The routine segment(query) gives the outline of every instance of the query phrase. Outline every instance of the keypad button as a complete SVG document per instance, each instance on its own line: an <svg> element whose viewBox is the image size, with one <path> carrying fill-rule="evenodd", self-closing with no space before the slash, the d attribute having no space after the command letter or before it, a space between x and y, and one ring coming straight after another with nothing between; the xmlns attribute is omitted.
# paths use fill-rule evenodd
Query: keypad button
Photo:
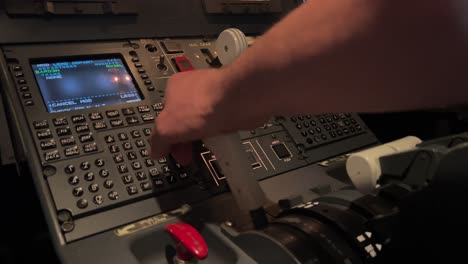
<svg viewBox="0 0 468 264"><path fill-rule="evenodd" d="M159 174L159 172L157 168L150 168L149 171L150 176L153 177L158 176Z"/></svg>
<svg viewBox="0 0 468 264"><path fill-rule="evenodd" d="M130 116L126 117L126 120L129 125L139 123L139 121L137 117L135 116Z"/></svg>
<svg viewBox="0 0 468 264"><path fill-rule="evenodd" d="M313 138L315 142L320 142L321 141L320 137L316 136L313 137L315 138Z"/></svg>
<svg viewBox="0 0 468 264"><path fill-rule="evenodd" d="M94 152L98 150L97 144L94 142L92 143L84 144L83 147L85 153Z"/></svg>
<svg viewBox="0 0 468 264"><path fill-rule="evenodd" d="M158 159L158 163L160 164L163 164L167 163L167 158L166 157L162 157Z"/></svg>
<svg viewBox="0 0 468 264"><path fill-rule="evenodd" d="M317 125L316 121L312 120L309 122L312 126L316 126Z"/></svg>
<svg viewBox="0 0 468 264"><path fill-rule="evenodd" d="M152 131L150 128L146 128L142 130L144 131L143 132L145 136L150 136Z"/></svg>
<svg viewBox="0 0 468 264"><path fill-rule="evenodd" d="M47 130L39 131L38 130L37 135L38 139L43 139L52 138L52 134L50 130L48 128Z"/></svg>
<svg viewBox="0 0 468 264"><path fill-rule="evenodd" d="M170 184L173 184L177 182L177 179L175 175L170 175L166 177L166 181Z"/></svg>
<svg viewBox="0 0 468 264"><path fill-rule="evenodd" d="M143 106L138 106L137 108L139 113L145 113L150 112L150 107L147 105L141 105Z"/></svg>
<svg viewBox="0 0 468 264"><path fill-rule="evenodd" d="M303 125L306 129L307 128L310 126L308 122L304 122Z"/></svg>
<svg viewBox="0 0 468 264"><path fill-rule="evenodd" d="M307 119L311 119L313 117L309 114L307 114L306 117Z"/></svg>
<svg viewBox="0 0 468 264"><path fill-rule="evenodd" d="M14 65L16 66L13 66L13 70L16 71L21 71L22 69L22 67L18 65Z"/></svg>
<svg viewBox="0 0 468 264"><path fill-rule="evenodd" d="M323 134L321 136L322 140L326 140L328 138L327 135Z"/></svg>
<svg viewBox="0 0 468 264"><path fill-rule="evenodd" d="M163 110L164 106L163 103L155 103L157 104L153 104L152 106L155 111L159 111Z"/></svg>
<svg viewBox="0 0 468 264"><path fill-rule="evenodd" d="M140 77L144 80L149 78L150 77L146 74L141 74Z"/></svg>
<svg viewBox="0 0 468 264"><path fill-rule="evenodd" d="M18 73L15 73L15 77L20 78L20 77L24 77L24 73L20 72L16 72Z"/></svg>
<svg viewBox="0 0 468 264"><path fill-rule="evenodd" d="M109 176L109 171L106 169L102 169L99 171L99 175L103 178L105 178Z"/></svg>
<svg viewBox="0 0 468 264"><path fill-rule="evenodd" d="M300 121L304 121L304 116L300 115L299 114L298 118Z"/></svg>
<svg viewBox="0 0 468 264"><path fill-rule="evenodd" d="M76 132L79 133L89 132L90 130L89 131L89 126L86 124L82 124L84 125L77 125L75 128Z"/></svg>
<svg viewBox="0 0 468 264"><path fill-rule="evenodd" d="M133 160L137 158L136 152L132 151L128 152L127 151L126 155L129 160Z"/></svg>
<svg viewBox="0 0 468 264"><path fill-rule="evenodd" d="M161 169L163 173L170 173L171 171L172 170L168 167L170 166L164 165L160 167L162 168Z"/></svg>
<svg viewBox="0 0 468 264"><path fill-rule="evenodd" d="M69 177L68 181L70 185L77 185L79 182L79 177L75 175L76 176L73 176Z"/></svg>
<svg viewBox="0 0 468 264"><path fill-rule="evenodd" d="M332 116L335 121L339 120L339 118L336 114Z"/></svg>
<svg viewBox="0 0 468 264"><path fill-rule="evenodd" d="M359 125L356 125L356 129L357 131L361 131L362 129L363 128Z"/></svg>
<svg viewBox="0 0 468 264"><path fill-rule="evenodd" d="M56 131L58 136L62 136L69 135L72 133L70 127L64 127L60 128L57 128Z"/></svg>
<svg viewBox="0 0 468 264"><path fill-rule="evenodd" d="M139 68L138 71L138 73L145 73L146 72L145 69ZM134 61L134 59L138 59L139 58L132 58L132 61ZM137 61L139 60L135 60Z"/></svg>
<svg viewBox="0 0 468 264"><path fill-rule="evenodd" d="M41 149L45 150L48 149L55 148L56 146L56 144L54 140L52 139L49 140L40 142Z"/></svg>
<svg viewBox="0 0 468 264"><path fill-rule="evenodd" d="M328 125L324 125L324 128L328 131L332 130L330 129L332 128Z"/></svg>
<svg viewBox="0 0 468 264"><path fill-rule="evenodd" d="M116 163L120 163L124 161L124 158L122 154L117 154L119 155L114 155L113 158L115 162Z"/></svg>
<svg viewBox="0 0 468 264"><path fill-rule="evenodd" d="M103 186L108 189L109 189L113 188L114 184L112 180L105 180Z"/></svg>
<svg viewBox="0 0 468 264"><path fill-rule="evenodd" d="M145 145L144 141L140 139L141 140L135 140L135 144L138 148L143 147L145 147Z"/></svg>
<svg viewBox="0 0 468 264"><path fill-rule="evenodd" d="M322 124L326 123L326 122L325 118L321 117L323 118L319 118L319 122Z"/></svg>
<svg viewBox="0 0 468 264"><path fill-rule="evenodd" d="M343 132L346 134L349 134L349 132L348 128L343 128Z"/></svg>
<svg viewBox="0 0 468 264"><path fill-rule="evenodd" d="M113 110L109 111L106 111L106 115L108 118L112 118L119 117L120 115L118 110Z"/></svg>
<svg viewBox="0 0 468 264"><path fill-rule="evenodd" d="M141 163L137 161L138 162L132 162L132 163L131 165L134 170L138 170L142 168L142 167Z"/></svg>
<svg viewBox="0 0 468 264"><path fill-rule="evenodd" d="M114 191L112 191L108 193L108 195L109 199L113 200L117 200L119 197L119 196L118 192Z"/></svg>
<svg viewBox="0 0 468 264"><path fill-rule="evenodd" d="M58 150L54 150L52 151L46 152L43 154L44 156L45 161L50 161L60 159L61 157Z"/></svg>
<svg viewBox="0 0 468 264"><path fill-rule="evenodd" d="M64 152L65 156L68 157L75 156L80 154L80 150L79 150L78 146L74 146L66 148L65 147Z"/></svg>
<svg viewBox="0 0 468 264"><path fill-rule="evenodd" d="M350 127L349 129L351 133L357 132L356 131L356 129L354 127Z"/></svg>
<svg viewBox="0 0 468 264"><path fill-rule="evenodd" d="M154 185L158 188L160 188L164 187L164 181L162 179L157 178L153 179L153 181Z"/></svg>
<svg viewBox="0 0 468 264"><path fill-rule="evenodd" d="M301 135L304 137L308 136L307 135L307 132L305 131L301 131Z"/></svg>
<svg viewBox="0 0 468 264"><path fill-rule="evenodd" d="M105 137L104 135L104 139L106 143L111 143L115 142L115 140L114 136L110 135L106 135Z"/></svg>
<svg viewBox="0 0 468 264"><path fill-rule="evenodd" d="M89 116L90 120L96 121L94 120L99 120L103 119L103 117L101 113L97 112L92 112L94 113L90 113Z"/></svg>
<svg viewBox="0 0 468 264"><path fill-rule="evenodd" d="M146 122L153 121L154 119L154 115L150 113L145 114L141 115L142 118L144 122Z"/></svg>
<svg viewBox="0 0 468 264"><path fill-rule="evenodd" d="M131 131L131 135L133 138L137 138L141 137L140 131L136 130L132 130L134 131Z"/></svg>
<svg viewBox="0 0 468 264"><path fill-rule="evenodd" d="M134 195L138 193L138 191L137 187L132 185L133 186L127 186L127 188L126 188L129 195Z"/></svg>
<svg viewBox="0 0 468 264"><path fill-rule="evenodd" d="M322 131L320 127L316 127L315 131L318 133L321 133Z"/></svg>
<svg viewBox="0 0 468 264"><path fill-rule="evenodd" d="M146 191L151 190L151 184L147 182L142 182L140 185L143 191Z"/></svg>
<svg viewBox="0 0 468 264"><path fill-rule="evenodd" d="M179 178L183 180L188 179L188 173L184 172L179 174Z"/></svg>
<svg viewBox="0 0 468 264"><path fill-rule="evenodd" d="M312 129L309 129L308 132L309 135L314 135L315 133L316 132Z"/></svg>
<svg viewBox="0 0 468 264"><path fill-rule="evenodd" d="M124 141L124 140L128 140L128 136L124 131L123 133L119 133L118 136L119 140Z"/></svg>
<svg viewBox="0 0 468 264"><path fill-rule="evenodd" d="M340 130L338 130L336 131L337 135L342 136L343 134L344 133Z"/></svg>
<svg viewBox="0 0 468 264"><path fill-rule="evenodd" d="M71 117L72 122L75 123L82 123L86 121L86 120L84 116L85 115L75 115Z"/></svg>
<svg viewBox="0 0 468 264"><path fill-rule="evenodd" d="M29 91L29 87L27 86L22 86L18 89L22 92L26 92Z"/></svg>
<svg viewBox="0 0 468 264"><path fill-rule="evenodd" d="M105 121L98 121L93 123L93 127L97 130L101 130L107 128L107 125Z"/></svg>
<svg viewBox="0 0 468 264"><path fill-rule="evenodd" d="M97 195L93 197L93 202L97 205L101 205L103 202L103 196L101 195Z"/></svg>
<svg viewBox="0 0 468 264"><path fill-rule="evenodd" d="M28 100L24 102L25 107L26 106L30 106L34 105L34 101L30 100Z"/></svg>
<svg viewBox="0 0 468 264"><path fill-rule="evenodd" d="M126 164L121 164L123 165L118 165L118 168L117 166L119 173L126 173L128 172L128 168Z"/></svg>
<svg viewBox="0 0 468 264"><path fill-rule="evenodd" d="M152 84L151 80L145 80L144 83L146 85L151 85Z"/></svg>
<svg viewBox="0 0 468 264"><path fill-rule="evenodd" d="M347 126L351 125L349 124L351 123L347 120L344 120L344 124Z"/></svg>
<svg viewBox="0 0 468 264"><path fill-rule="evenodd" d="M95 164L97 167L101 167L105 165L105 163L104 159L96 159L95 162Z"/></svg>
<svg viewBox="0 0 468 264"><path fill-rule="evenodd" d="M332 123L331 126L333 129L337 129L338 127L336 123Z"/></svg>
<svg viewBox="0 0 468 264"><path fill-rule="evenodd" d="M122 175L122 180L124 184L126 184L133 183L133 179L131 175L124 175L123 177Z"/></svg>
<svg viewBox="0 0 468 264"><path fill-rule="evenodd" d="M131 143L129 142L126 142L122 143L122 146L124 150L131 150L133 148Z"/></svg>
<svg viewBox="0 0 468 264"><path fill-rule="evenodd" d="M47 120L43 120L41 121L37 121L33 122L33 125L35 129L41 129L48 128L49 126L48 122Z"/></svg>
<svg viewBox="0 0 468 264"><path fill-rule="evenodd" d="M154 161L150 159L145 159L145 163L147 167L151 167L155 165Z"/></svg>
<svg viewBox="0 0 468 264"><path fill-rule="evenodd" d="M296 124L296 128L300 130L301 128L302 130L302 124Z"/></svg>
<svg viewBox="0 0 468 264"><path fill-rule="evenodd" d="M88 134L80 135L79 138L80 142L84 143L87 142L94 141L94 139L92 133L90 133Z"/></svg>
<svg viewBox="0 0 468 264"><path fill-rule="evenodd" d="M149 156L149 151L146 149L140 149L140 153L142 157L146 157Z"/></svg>
<svg viewBox="0 0 468 264"><path fill-rule="evenodd" d="M140 68L144 66L140 63L136 63L134 64L136 68Z"/></svg>
<svg viewBox="0 0 468 264"><path fill-rule="evenodd" d="M331 137L334 138L337 136L335 132L333 131L331 131L330 134Z"/></svg>
<svg viewBox="0 0 468 264"><path fill-rule="evenodd" d="M116 127L123 126L123 120L119 119L112 119L114 120L110 120L110 123L112 127Z"/></svg>
<svg viewBox="0 0 468 264"><path fill-rule="evenodd" d="M313 144L313 139L309 138L307 138L306 141L308 144Z"/></svg>
<svg viewBox="0 0 468 264"><path fill-rule="evenodd" d="M341 120L340 120L335 123L337 123L339 127L344 127L345 125L343 121Z"/></svg>
<svg viewBox="0 0 468 264"><path fill-rule="evenodd" d="M345 119L346 117L344 113L340 113L339 116L341 119Z"/></svg>
<svg viewBox="0 0 468 264"><path fill-rule="evenodd" d="M60 142L62 146L65 146L74 145L76 142L73 136L69 136L71 137L60 138Z"/></svg>
<svg viewBox="0 0 468 264"><path fill-rule="evenodd" d="M74 173L75 171L75 166L71 164L70 165L66 165L64 169L65 173L70 174Z"/></svg>
<svg viewBox="0 0 468 264"><path fill-rule="evenodd" d="M99 189L99 185L96 183L94 183L90 185L88 189L89 189L90 192L94 193L98 191Z"/></svg>
<svg viewBox="0 0 468 264"><path fill-rule="evenodd" d="M85 199L81 199L77 201L77 207L81 209L85 209L88 205L88 201Z"/></svg>
<svg viewBox="0 0 468 264"><path fill-rule="evenodd" d="M352 119L350 120L351 124L356 124L357 123L355 119Z"/></svg>
<svg viewBox="0 0 468 264"><path fill-rule="evenodd" d="M135 114L134 109L132 108L123 108L122 111L123 114L126 115L131 115Z"/></svg>
<svg viewBox="0 0 468 264"><path fill-rule="evenodd" d="M58 118L54 118L53 121L54 125L57 126L61 126L68 125L68 122L66 118L65 117L62 117Z"/></svg>
<svg viewBox="0 0 468 264"><path fill-rule="evenodd" d="M110 144L109 149L111 153L116 153L120 151L119 147L116 145L111 145Z"/></svg>
<svg viewBox="0 0 468 264"><path fill-rule="evenodd" d="M93 172L89 172L84 175L84 179L87 181L93 181L95 177Z"/></svg>
<svg viewBox="0 0 468 264"><path fill-rule="evenodd" d="M82 196L84 192L82 187L77 187L72 190L72 194L76 197L78 197Z"/></svg>
<svg viewBox="0 0 468 264"><path fill-rule="evenodd" d="M332 122L333 121L332 117L328 116L329 117L326 117L327 122Z"/></svg>
<svg viewBox="0 0 468 264"><path fill-rule="evenodd" d="M141 181L142 180L147 179L147 176L145 172L141 171L135 173L135 178L136 176L137 180Z"/></svg>

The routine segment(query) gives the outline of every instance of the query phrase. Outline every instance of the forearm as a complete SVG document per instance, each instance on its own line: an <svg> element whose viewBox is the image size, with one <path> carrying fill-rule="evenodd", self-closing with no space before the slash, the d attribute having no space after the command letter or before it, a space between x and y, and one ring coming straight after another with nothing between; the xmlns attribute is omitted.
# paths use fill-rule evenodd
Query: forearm
<svg viewBox="0 0 468 264"><path fill-rule="evenodd" d="M315 0L303 5L274 27L263 36L232 65L226 69L228 81L238 88L238 96L244 100L243 106L255 108L259 103L264 113L285 114L290 113L349 112L365 112L394 111L438 107L468 102L468 94L464 88L468 85L468 74L464 74L468 61L465 39L456 28L446 1L427 1L371 0ZM406 2L419 2L419 6Z"/></svg>

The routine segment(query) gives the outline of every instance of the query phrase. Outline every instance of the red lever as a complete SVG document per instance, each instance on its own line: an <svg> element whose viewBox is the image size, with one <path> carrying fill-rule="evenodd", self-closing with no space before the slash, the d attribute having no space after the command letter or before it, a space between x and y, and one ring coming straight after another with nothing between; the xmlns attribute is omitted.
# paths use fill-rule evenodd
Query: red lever
<svg viewBox="0 0 468 264"><path fill-rule="evenodd" d="M203 238L199 232L194 228L190 225L183 223L177 223L166 226L165 230L168 232L177 243L176 250L178 258L182 260L187 261L194 257L201 260L206 258L208 254L208 248Z"/></svg>

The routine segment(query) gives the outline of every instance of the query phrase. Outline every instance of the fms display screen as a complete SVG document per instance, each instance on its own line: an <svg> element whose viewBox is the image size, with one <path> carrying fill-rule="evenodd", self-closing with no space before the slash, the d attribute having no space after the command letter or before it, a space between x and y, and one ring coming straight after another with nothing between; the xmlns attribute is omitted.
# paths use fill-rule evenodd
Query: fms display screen
<svg viewBox="0 0 468 264"><path fill-rule="evenodd" d="M44 100L48 112L53 113L92 108L124 103L141 101L142 98L126 66L120 57L111 57L95 59L74 59L49 62L32 63L32 68Z"/></svg>

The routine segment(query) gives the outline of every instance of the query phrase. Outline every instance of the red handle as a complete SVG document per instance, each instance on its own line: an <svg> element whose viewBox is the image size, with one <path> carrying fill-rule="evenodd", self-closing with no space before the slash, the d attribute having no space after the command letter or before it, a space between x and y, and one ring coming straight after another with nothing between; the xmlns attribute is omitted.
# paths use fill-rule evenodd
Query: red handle
<svg viewBox="0 0 468 264"><path fill-rule="evenodd" d="M166 226L165 230L170 234L177 244L176 250L178 258L185 261L192 259L194 257L198 259L205 259L208 254L208 248L203 238L197 230L190 225L183 223L177 223Z"/></svg>

